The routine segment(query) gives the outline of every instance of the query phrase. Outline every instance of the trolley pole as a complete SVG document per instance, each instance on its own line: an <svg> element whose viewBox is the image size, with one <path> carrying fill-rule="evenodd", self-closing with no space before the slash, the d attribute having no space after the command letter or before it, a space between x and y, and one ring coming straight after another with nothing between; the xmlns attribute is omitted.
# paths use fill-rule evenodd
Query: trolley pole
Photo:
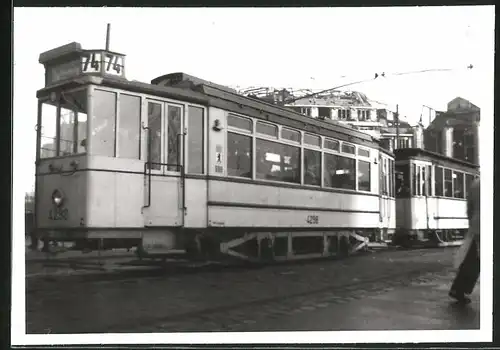
<svg viewBox="0 0 500 350"><path fill-rule="evenodd" d="M106 41L106 51L109 51L110 37L110 23L107 24Z"/></svg>
<svg viewBox="0 0 500 350"><path fill-rule="evenodd" d="M396 142L395 149L398 149L399 147L399 120L398 103L396 106L395 120L396 128Z"/></svg>

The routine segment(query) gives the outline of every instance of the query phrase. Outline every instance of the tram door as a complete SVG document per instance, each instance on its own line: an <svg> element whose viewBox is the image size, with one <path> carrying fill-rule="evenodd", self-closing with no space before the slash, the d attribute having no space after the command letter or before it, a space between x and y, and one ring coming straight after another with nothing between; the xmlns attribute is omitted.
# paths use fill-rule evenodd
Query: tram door
<svg viewBox="0 0 500 350"><path fill-rule="evenodd" d="M144 205L143 209L144 225L148 227L175 227L184 226L183 181L183 152L182 139L185 110L184 106L155 100L146 100L147 123L146 161L144 175Z"/></svg>
<svg viewBox="0 0 500 350"><path fill-rule="evenodd" d="M208 129L207 124L207 114L206 109L198 106L188 105L185 115L184 126L183 144L184 174L184 218L183 224L184 228L193 229L206 227L208 214L207 211L207 199L208 181L206 177L208 155L206 146Z"/></svg>
<svg viewBox="0 0 500 350"><path fill-rule="evenodd" d="M385 232L390 225L391 221L391 217L393 216L392 209L392 204L389 196L391 191L391 187L392 183L391 178L391 164L389 159L385 157L380 156L379 159L380 183L380 193L379 197L380 207L380 225L381 229ZM380 237L385 241L386 237Z"/></svg>

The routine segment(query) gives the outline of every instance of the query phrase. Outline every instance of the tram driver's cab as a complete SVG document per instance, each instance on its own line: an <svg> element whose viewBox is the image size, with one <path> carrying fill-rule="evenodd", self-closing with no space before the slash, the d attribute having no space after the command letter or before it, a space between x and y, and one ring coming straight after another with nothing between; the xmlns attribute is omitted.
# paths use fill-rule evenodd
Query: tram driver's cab
<svg viewBox="0 0 500 350"><path fill-rule="evenodd" d="M41 54L39 60L45 67L46 74L45 87L37 92L38 103L36 177L36 202L35 207L36 227L39 237L61 240L95 239L96 241L113 237L113 229L124 227L135 227L142 219L140 207L143 203L143 176L144 162L142 152L144 141L141 137L141 98L132 94L120 94L116 89L100 86L104 76L117 80L124 80L123 55L101 50L82 50L80 44L72 43ZM126 244L136 245L137 234L132 234ZM140 198L134 204L130 199L132 194ZM138 176L137 181L128 181L133 174Z"/></svg>

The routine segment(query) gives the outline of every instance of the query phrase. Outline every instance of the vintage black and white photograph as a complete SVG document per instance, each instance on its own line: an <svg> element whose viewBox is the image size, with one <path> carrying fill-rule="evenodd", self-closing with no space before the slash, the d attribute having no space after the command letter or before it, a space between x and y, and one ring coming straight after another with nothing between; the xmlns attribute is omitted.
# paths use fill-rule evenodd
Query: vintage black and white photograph
<svg viewBox="0 0 500 350"><path fill-rule="evenodd" d="M494 73L494 6L438 6L430 7L274 8L14 8L14 177L12 344L115 344L248 343L471 342L492 340L492 269Z"/></svg>

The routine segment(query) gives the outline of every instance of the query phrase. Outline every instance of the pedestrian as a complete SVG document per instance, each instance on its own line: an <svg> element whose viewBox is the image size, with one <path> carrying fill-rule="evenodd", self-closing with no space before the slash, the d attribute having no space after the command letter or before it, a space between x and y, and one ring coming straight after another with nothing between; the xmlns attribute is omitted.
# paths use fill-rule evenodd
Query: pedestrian
<svg viewBox="0 0 500 350"><path fill-rule="evenodd" d="M449 296L455 299L460 303L467 304L471 301L467 295L471 294L474 288L480 273L480 181L479 178L472 182L467 199L467 212L469 223L469 227L461 247L459 248L455 257L454 266L459 269L450 290Z"/></svg>

